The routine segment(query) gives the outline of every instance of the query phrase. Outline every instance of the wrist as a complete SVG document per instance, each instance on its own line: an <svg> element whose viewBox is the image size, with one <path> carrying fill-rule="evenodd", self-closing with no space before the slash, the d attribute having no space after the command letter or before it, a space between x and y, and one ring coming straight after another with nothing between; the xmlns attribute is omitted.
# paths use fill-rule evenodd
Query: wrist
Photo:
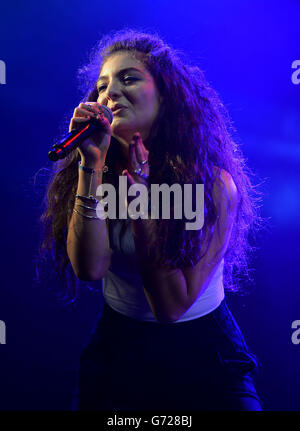
<svg viewBox="0 0 300 431"><path fill-rule="evenodd" d="M102 173L102 172L106 172L108 171L108 167L103 163L100 165L97 164L95 167L90 167L81 163L81 161L78 161L78 165L79 169L80 170L88 174L92 175L96 174L98 175Z"/></svg>
<svg viewBox="0 0 300 431"><path fill-rule="evenodd" d="M81 166L89 169L100 170L105 166L105 161L106 157L105 156L95 160L95 159L93 160L85 158L82 158L80 162L79 163L79 167L81 164Z"/></svg>

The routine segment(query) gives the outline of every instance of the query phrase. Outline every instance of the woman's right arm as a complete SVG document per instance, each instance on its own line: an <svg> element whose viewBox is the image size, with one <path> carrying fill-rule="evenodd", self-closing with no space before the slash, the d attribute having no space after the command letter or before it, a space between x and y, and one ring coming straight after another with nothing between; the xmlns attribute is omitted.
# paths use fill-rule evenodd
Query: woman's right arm
<svg viewBox="0 0 300 431"><path fill-rule="evenodd" d="M93 219L89 219L73 211L68 227L67 244L67 252L74 272L79 279L87 281L93 281L98 280L104 276L110 264L110 258L111 252L109 246L109 242L106 221L99 218ZM79 176L77 194L88 196L90 177L91 175L79 169ZM97 188L102 182L102 171L99 179L95 173L93 177L91 193L95 198ZM75 208L82 214L96 217L95 211L84 209L75 203ZM103 164L97 166L93 166L95 170ZM89 203L84 205L90 206Z"/></svg>
<svg viewBox="0 0 300 431"><path fill-rule="evenodd" d="M79 206L79 203L96 208L94 204L86 203L76 198L74 207L78 212L73 211L71 217L68 221L67 248L67 252L73 269L75 274L80 280L89 281L95 281L101 279L105 274L110 264L111 251L109 245L109 239L106 221L99 218L87 218L80 214L96 217L96 212ZM90 188L90 193L95 198L97 188L102 182L103 168L111 137L109 122L106 120L106 131L83 142L78 148L81 155L81 164L86 167L101 170L92 175L92 182L90 187L91 174L79 169L78 185L76 193L83 196L88 196ZM70 130L73 129L75 124L87 121L88 115L94 116L93 112L87 112L85 104L81 104L74 112L74 116L70 125ZM93 107L97 113L96 107L95 103Z"/></svg>

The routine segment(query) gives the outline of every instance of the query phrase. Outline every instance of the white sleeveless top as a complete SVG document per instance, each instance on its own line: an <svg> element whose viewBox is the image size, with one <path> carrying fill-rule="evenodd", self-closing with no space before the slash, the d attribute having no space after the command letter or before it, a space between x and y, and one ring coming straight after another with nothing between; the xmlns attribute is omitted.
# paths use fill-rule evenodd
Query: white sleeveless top
<svg viewBox="0 0 300 431"><path fill-rule="evenodd" d="M142 280L139 271L138 264L135 253L135 248L130 219L125 220L113 221L113 225L109 225L110 248L112 249L111 264L107 273L103 280L103 295L108 305L116 311L127 316L140 320L154 322L158 323L153 314L144 292ZM209 313L218 307L224 298L223 276L224 258L223 258L216 270L209 284L205 290L197 299L189 309L177 320L172 323L178 323L198 318Z"/></svg>

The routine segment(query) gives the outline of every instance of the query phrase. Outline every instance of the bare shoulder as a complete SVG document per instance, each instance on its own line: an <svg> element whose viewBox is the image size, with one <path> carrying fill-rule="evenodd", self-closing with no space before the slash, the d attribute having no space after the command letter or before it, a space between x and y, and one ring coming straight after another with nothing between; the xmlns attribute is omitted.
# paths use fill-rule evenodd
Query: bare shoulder
<svg viewBox="0 0 300 431"><path fill-rule="evenodd" d="M239 194L235 183L230 173L223 169L219 168L215 166L214 171L216 178L214 183L212 195L213 195L214 202L217 207L225 205L227 210L235 210L239 200Z"/></svg>

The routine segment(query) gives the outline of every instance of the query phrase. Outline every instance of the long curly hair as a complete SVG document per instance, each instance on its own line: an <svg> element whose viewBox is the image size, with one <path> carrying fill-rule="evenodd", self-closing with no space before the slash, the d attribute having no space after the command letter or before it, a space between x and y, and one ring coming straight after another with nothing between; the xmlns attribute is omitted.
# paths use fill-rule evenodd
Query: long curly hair
<svg viewBox="0 0 300 431"><path fill-rule="evenodd" d="M218 167L230 173L236 185L239 196L238 208L228 247L224 259L224 288L231 291L239 291L241 277L251 281L249 263L249 255L257 248L250 244L248 236L257 232L262 227L263 219L259 213L262 196L250 178L255 176L247 165L239 145L232 137L235 132L226 109L221 102L215 90L211 88L199 67L187 65L181 53L167 45L158 35L127 29L103 37L96 45L87 64L78 70L79 86L83 96L82 101L97 101L98 95L96 83L101 67L111 54L121 51L137 55L152 76L163 101L146 143L149 149L150 183L204 184L204 227L199 230L185 230L185 220L172 219L166 220L161 218L156 221L157 233L157 242L148 245L153 260L159 265L172 268L182 268L195 265L205 254L210 243L217 215L212 196L212 189L216 176L214 167ZM42 240L39 251L40 259L50 255L55 263L55 270L63 284L68 297L73 301L77 300L79 283L71 267L66 248L67 222L72 213L78 181L78 163L80 156L77 150L61 161L56 162L50 177L44 202L45 207L40 219L43 229ZM202 244L207 245L204 251Z"/></svg>

